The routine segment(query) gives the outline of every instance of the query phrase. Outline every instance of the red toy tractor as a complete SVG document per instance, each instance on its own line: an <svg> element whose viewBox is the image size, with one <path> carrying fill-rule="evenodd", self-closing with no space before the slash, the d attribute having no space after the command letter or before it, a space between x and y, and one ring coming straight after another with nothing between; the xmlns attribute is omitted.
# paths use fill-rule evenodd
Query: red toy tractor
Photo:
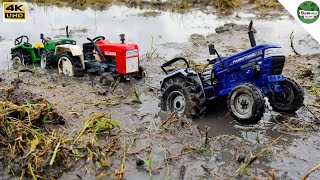
<svg viewBox="0 0 320 180"><path fill-rule="evenodd" d="M87 38L90 42L83 44L83 56L74 56L70 51L68 56L61 56L58 63L59 72L69 76L73 74L76 75L81 74L74 71L81 71L81 69L85 69L88 73L96 75L101 75L106 74L110 75L115 78L119 77L127 79L133 77L141 77L143 74L143 69L140 65L139 53L139 49L137 44L125 43L125 34L120 34L120 43L112 43L103 36L99 36L93 39ZM83 58L85 68L81 68L81 62ZM72 67L69 65L72 64ZM69 72L73 71L73 73Z"/></svg>

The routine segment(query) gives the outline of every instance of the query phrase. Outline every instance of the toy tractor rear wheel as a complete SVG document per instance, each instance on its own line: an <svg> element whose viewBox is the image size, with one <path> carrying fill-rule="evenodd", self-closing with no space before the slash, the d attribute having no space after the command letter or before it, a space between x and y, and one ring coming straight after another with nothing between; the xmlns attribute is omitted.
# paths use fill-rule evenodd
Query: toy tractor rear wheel
<svg viewBox="0 0 320 180"><path fill-rule="evenodd" d="M52 64L53 62L53 56L51 51L46 50L44 51L43 51L41 55L40 64L42 69L46 69L52 65L54 64Z"/></svg>
<svg viewBox="0 0 320 180"><path fill-rule="evenodd" d="M242 84L235 87L233 89L230 93L228 97L228 107L231 114L233 118L242 124L255 124L259 122L263 116L263 114L265 111L264 103L265 104L264 96L260 90L255 86L251 84L245 83L247 84Z"/></svg>
<svg viewBox="0 0 320 180"><path fill-rule="evenodd" d="M194 119L198 119L204 115L206 110L205 102L205 96L199 84L193 80L188 78L178 77L170 79L166 82L161 90L162 94L161 101L161 109L170 113L176 110L177 116L181 117L185 117Z"/></svg>
<svg viewBox="0 0 320 180"><path fill-rule="evenodd" d="M12 58L12 62L13 60L12 65L13 69L18 69L20 65L21 66L25 66L24 61L24 59L21 53L19 52L15 52L14 54L13 52Z"/></svg>
<svg viewBox="0 0 320 180"><path fill-rule="evenodd" d="M69 53L63 53L60 57L58 61L58 66L59 74L63 74L69 76L82 76L83 74L82 66L80 61L77 56L76 58Z"/></svg>
<svg viewBox="0 0 320 180"><path fill-rule="evenodd" d="M303 88L294 80L289 78L285 78L287 79L280 84L282 91L282 93L272 93L269 97L270 104L274 110L278 112L293 113L297 110L303 105L304 97L304 93Z"/></svg>

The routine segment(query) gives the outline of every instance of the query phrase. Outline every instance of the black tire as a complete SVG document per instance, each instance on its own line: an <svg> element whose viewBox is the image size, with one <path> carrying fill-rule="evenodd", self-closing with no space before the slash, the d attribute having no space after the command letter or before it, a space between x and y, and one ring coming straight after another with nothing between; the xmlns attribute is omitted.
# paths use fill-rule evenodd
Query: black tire
<svg viewBox="0 0 320 180"><path fill-rule="evenodd" d="M238 122L242 124L255 124L259 122L263 116L263 115L265 111L265 103L264 96L260 90L259 88L258 88L254 85L247 83L236 86L232 90L228 96L228 102L227 102L229 110L233 118Z"/></svg>
<svg viewBox="0 0 320 180"><path fill-rule="evenodd" d="M24 60L21 52L14 52L12 55L12 61L13 61L12 65L13 69L18 69L19 67L19 65L24 66L25 64L24 65Z"/></svg>
<svg viewBox="0 0 320 180"><path fill-rule="evenodd" d="M51 67L53 67L57 65L57 61L55 64L55 59L54 59L52 51L47 50L43 50L45 51L42 51L40 59L40 65L42 69L47 69Z"/></svg>
<svg viewBox="0 0 320 180"><path fill-rule="evenodd" d="M274 111L281 112L290 113L288 114L294 113L301 107L303 106L304 96L304 92L303 88L299 85L299 83L292 79L286 77L285 81L281 82L280 84L281 86L284 91L284 98L280 98L278 94L272 92L270 96L269 97L270 104L272 107Z"/></svg>
<svg viewBox="0 0 320 180"><path fill-rule="evenodd" d="M84 69L82 67L81 61L79 57L73 57L71 53L67 52L68 53L63 53L59 58L58 63L61 58L65 58L69 60L70 60L70 61L72 65L73 72L75 77L82 77L84 74Z"/></svg>
<svg viewBox="0 0 320 180"><path fill-rule="evenodd" d="M202 117L206 111L205 99L205 95L201 88L201 87L198 83L191 79L182 77L175 77L165 82L161 90L162 96L160 97L161 101L161 110L171 113L170 112L176 111L179 117L185 117L193 119L197 119ZM181 109L182 106L182 111Z"/></svg>

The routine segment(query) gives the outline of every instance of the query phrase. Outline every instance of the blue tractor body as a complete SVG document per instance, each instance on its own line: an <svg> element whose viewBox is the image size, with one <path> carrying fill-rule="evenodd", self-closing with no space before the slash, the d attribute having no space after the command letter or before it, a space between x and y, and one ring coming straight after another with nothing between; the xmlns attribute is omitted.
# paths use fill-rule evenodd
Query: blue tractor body
<svg viewBox="0 0 320 180"><path fill-rule="evenodd" d="M277 45L269 44L265 44L263 45L259 45L238 54L228 57L222 57L220 63L218 59L213 65L213 68L215 72L215 76L218 82L214 84L203 87L209 97L218 96L222 96L227 94L231 92L232 88L238 85L246 82L255 84L255 85L260 87L265 95L267 95L272 87L278 91L279 88L277 87L276 82L282 81L286 80L282 74L282 70L284 65L285 60L285 56L280 54L280 53L276 56L272 56L266 55L266 50L271 49L280 49L281 47ZM215 89L214 94L210 94L210 89Z"/></svg>
<svg viewBox="0 0 320 180"><path fill-rule="evenodd" d="M268 44L256 45L252 29L252 20L248 32L252 48L238 54L226 57L220 57L213 45L209 45L209 51L211 55L217 54L218 58L212 60L208 60L209 63L205 66L203 71L201 72L189 67L188 61L181 57L173 59L165 63L160 67L167 74L161 83L161 109L165 111L176 112L178 116L184 116L194 118L200 118L207 110L206 106L207 102L218 97L228 96L228 107L231 114L238 122L249 124L256 123L262 118L264 111L265 97L267 97L271 105L275 111L289 113L293 113L303 105L304 95L303 88L295 81L282 75L282 71L285 63L285 57L280 45ZM165 68L178 61L184 61L186 68L181 68L168 72Z"/></svg>

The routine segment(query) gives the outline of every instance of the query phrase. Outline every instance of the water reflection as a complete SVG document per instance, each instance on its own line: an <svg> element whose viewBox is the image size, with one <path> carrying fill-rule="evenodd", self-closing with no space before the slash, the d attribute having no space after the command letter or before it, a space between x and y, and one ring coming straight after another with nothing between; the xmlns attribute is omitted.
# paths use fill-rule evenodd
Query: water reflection
<svg viewBox="0 0 320 180"><path fill-rule="evenodd" d="M163 12L159 15L154 17L145 17L140 15L149 10L143 10L135 8L129 8L123 5L114 5L103 11L98 11L91 9L83 10L74 10L70 8L64 8L52 6L39 6L29 3L28 8L27 23L3 23L2 15L0 18L0 36L6 39L0 41L0 52L2 55L0 58L0 70L7 67L6 60L6 54L10 53L10 49L13 45L13 40L20 35L28 35L31 43L40 42L40 33L44 33L46 36L53 37L57 36L62 37L65 33L63 28L68 24L71 30L80 30L85 28L87 31L79 31L72 33L74 39L76 39L79 45L87 41L85 37L94 37L102 34L112 41L119 41L118 35L125 32L128 40L139 44L141 53L144 54L150 49L151 37L154 37L154 44L158 49L159 53L166 54L167 59L177 54L174 50L175 48L168 53L166 48L162 48L160 45L171 42L179 43L188 41L191 34L196 33L207 35L214 32L215 28L229 22L234 22L240 24L248 24L249 20L255 17L254 14L243 12L240 14L242 18L235 18L237 14L227 17L221 18L214 14L207 14L197 10L182 14L167 12ZM260 20L255 20L255 27L260 37L267 42L271 42L281 44L285 49L288 54L291 52L289 35L292 30L295 30L295 39L303 39L308 33L297 23L291 19L283 18L279 18L279 20L272 21ZM310 52L313 50L303 51Z"/></svg>

